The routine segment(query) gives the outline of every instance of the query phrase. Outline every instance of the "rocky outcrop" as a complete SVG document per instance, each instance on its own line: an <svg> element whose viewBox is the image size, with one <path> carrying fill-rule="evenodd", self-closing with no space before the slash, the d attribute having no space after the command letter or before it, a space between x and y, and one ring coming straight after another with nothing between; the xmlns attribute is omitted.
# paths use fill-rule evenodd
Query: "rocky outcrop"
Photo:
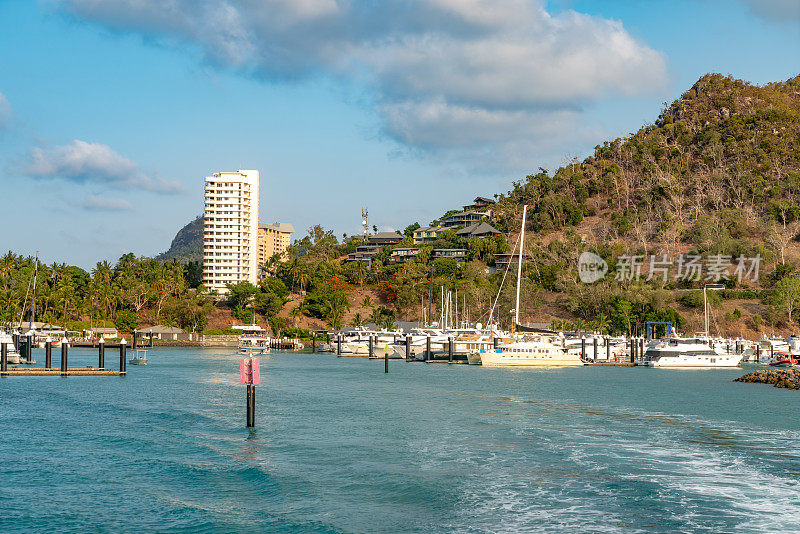
<svg viewBox="0 0 800 534"><path fill-rule="evenodd" d="M800 390L800 369L782 369L778 370L764 370L751 372L733 381L739 382L773 384L775 387Z"/></svg>

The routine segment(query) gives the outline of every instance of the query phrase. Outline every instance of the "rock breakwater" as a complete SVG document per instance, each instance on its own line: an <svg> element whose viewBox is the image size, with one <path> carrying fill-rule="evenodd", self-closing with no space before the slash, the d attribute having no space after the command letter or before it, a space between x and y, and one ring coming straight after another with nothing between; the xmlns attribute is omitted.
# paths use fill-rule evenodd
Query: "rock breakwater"
<svg viewBox="0 0 800 534"><path fill-rule="evenodd" d="M773 384L775 387L800 390L800 369L776 369L774 370L761 370L748 373L741 377L735 379L734 381L739 382Z"/></svg>

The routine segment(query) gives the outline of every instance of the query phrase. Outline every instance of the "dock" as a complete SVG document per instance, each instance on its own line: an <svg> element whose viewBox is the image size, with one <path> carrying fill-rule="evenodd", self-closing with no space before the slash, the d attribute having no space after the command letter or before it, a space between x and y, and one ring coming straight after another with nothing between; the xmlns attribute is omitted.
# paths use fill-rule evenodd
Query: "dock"
<svg viewBox="0 0 800 534"><path fill-rule="evenodd" d="M0 372L0 376L80 376L123 376L127 373L123 371L98 368L90 368L85 367L81 368L68 368L65 373L59 368L8 368L5 372Z"/></svg>
<svg viewBox="0 0 800 534"><path fill-rule="evenodd" d="M594 366L603 366L624 367L632 367L637 366L637 364L629 361L609 362L601 361L596 362L590 362L585 365Z"/></svg>

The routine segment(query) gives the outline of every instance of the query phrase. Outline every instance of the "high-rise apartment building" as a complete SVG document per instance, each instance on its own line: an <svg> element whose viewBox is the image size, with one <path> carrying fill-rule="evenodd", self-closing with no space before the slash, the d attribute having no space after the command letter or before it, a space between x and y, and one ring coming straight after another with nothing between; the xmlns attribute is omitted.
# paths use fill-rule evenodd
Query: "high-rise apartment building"
<svg viewBox="0 0 800 534"><path fill-rule="evenodd" d="M203 271L203 283L206 289L226 293L227 289L225 284L246 281L256 284L258 279L258 229L259 207L259 172L255 170L240 170L235 172L219 172L205 178L205 193Z"/></svg>
<svg viewBox="0 0 800 534"><path fill-rule="evenodd" d="M291 234L295 232L292 225L288 223L275 223L270 224L260 224L258 231L258 262L259 266L263 265L276 254L280 254L283 259L287 248L291 242Z"/></svg>

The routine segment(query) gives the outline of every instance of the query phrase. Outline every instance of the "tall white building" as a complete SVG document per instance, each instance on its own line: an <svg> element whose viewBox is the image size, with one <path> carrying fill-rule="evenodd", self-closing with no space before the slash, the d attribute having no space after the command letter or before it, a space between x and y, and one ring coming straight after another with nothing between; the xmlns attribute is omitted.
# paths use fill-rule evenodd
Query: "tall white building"
<svg viewBox="0 0 800 534"><path fill-rule="evenodd" d="M219 172L205 178L205 191L203 271L203 284L207 290L216 290L221 293L228 292L225 284L246 281L256 284L258 279L258 231L259 209L259 172L255 170L241 170L234 172Z"/></svg>

